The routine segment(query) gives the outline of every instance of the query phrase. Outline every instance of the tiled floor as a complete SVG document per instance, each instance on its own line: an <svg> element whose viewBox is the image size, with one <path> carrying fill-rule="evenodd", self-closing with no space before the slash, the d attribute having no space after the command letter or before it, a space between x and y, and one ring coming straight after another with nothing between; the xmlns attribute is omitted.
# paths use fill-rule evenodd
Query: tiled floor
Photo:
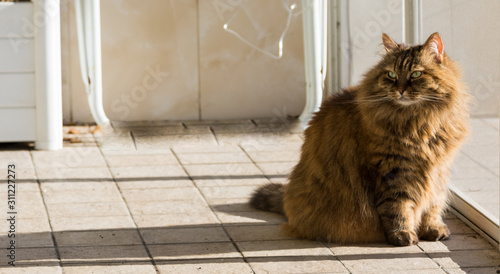
<svg viewBox="0 0 500 274"><path fill-rule="evenodd" d="M15 267L9 266L9 224L3 221L0 230L0 273L282 273L286 272L305 273L498 273L500 262L500 252L454 216L448 214L446 220L452 232L452 238L444 242L422 242L417 246L399 248L385 245L342 246L287 238L279 232L279 224L285 220L279 215L253 210L247 204L248 195L259 185L271 181L283 182L298 159L302 139L300 133L287 123L270 120L169 123L160 125L131 124L104 132L93 127L65 127L65 148L59 151L35 151L24 145L1 145L0 160L6 178L8 164L15 163L16 180ZM482 168L495 167L488 160L474 159L475 147L459 155L459 162L468 159ZM0 186L4 217L9 218L6 199L8 186L4 179ZM475 126L490 126L498 131L498 120L477 120ZM495 177L488 175L487 180L498 194L498 169ZM475 178L477 169L470 169L464 174ZM453 172L458 180L463 169ZM498 136L495 144L498 150Z"/></svg>

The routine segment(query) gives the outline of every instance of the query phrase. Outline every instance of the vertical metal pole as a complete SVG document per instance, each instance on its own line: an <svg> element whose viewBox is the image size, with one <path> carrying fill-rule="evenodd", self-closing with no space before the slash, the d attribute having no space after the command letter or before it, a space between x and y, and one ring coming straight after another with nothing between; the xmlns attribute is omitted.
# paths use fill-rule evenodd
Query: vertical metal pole
<svg viewBox="0 0 500 274"><path fill-rule="evenodd" d="M403 18L403 35L404 43L413 44L418 44L423 42L422 31L422 0L402 0Z"/></svg>
<svg viewBox="0 0 500 274"><path fill-rule="evenodd" d="M312 113L318 111L322 101L323 91L323 85L322 68L323 61L323 47L327 46L322 44L327 42L323 31L326 26L326 16L324 16L324 11L326 2L323 0L302 0L302 5L304 8L309 6L312 8L305 8L303 15L303 38L304 46L305 68L306 92L306 104L304 110L299 118L301 122L306 123L311 119Z"/></svg>
<svg viewBox="0 0 500 274"><path fill-rule="evenodd" d="M36 134L35 149L54 150L62 148L63 142L62 131L62 94L61 71L60 14L59 0L34 0L34 14L37 30L34 37L35 49L35 77L36 99Z"/></svg>

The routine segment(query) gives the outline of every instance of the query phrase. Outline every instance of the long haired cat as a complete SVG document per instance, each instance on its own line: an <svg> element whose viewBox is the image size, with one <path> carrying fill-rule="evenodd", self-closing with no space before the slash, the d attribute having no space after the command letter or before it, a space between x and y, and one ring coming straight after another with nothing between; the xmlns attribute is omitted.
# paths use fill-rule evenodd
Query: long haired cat
<svg viewBox="0 0 500 274"><path fill-rule="evenodd" d="M387 242L401 247L418 243L419 239L434 241L447 239L450 233L441 216L447 201L447 183L453 158L467 133L467 98L457 65L444 53L442 41L438 33L433 33L423 45L411 46L396 43L384 33L382 37L386 52L381 61L367 72L360 84L342 91L325 100L304 133L305 138L299 162L292 171L287 185L273 183L260 187L253 195L249 203L255 208L285 214L287 221L282 227L285 233L293 237L324 240L339 243L354 243Z"/></svg>

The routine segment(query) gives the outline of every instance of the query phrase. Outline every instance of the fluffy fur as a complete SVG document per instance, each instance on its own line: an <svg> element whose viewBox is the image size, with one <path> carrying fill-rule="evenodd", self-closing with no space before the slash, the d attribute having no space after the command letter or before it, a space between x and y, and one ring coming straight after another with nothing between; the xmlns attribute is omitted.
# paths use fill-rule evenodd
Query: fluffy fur
<svg viewBox="0 0 500 274"><path fill-rule="evenodd" d="M289 177L288 185L273 184L263 186L252 195L251 205L256 208L285 214L288 220L283 226L284 232L294 237L310 239L319 239L339 243L357 243L386 242L399 246L416 244L419 239L435 241L449 238L449 230L440 217L446 206L449 171L453 158L466 135L468 113L466 107L467 96L457 66L444 52L440 36L434 32L423 45L411 46L396 43L386 35L382 35L386 52L381 61L366 73L361 83L336 94L325 100L305 131L305 137L300 160Z"/></svg>

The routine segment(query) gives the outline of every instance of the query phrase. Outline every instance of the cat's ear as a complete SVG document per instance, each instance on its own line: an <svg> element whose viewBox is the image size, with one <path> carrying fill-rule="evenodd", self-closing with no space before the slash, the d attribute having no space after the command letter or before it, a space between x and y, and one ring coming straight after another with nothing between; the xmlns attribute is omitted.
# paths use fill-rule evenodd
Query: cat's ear
<svg viewBox="0 0 500 274"><path fill-rule="evenodd" d="M387 34L383 33L382 35L382 39L386 52L389 52L395 49L396 48L398 48L398 44L391 39Z"/></svg>
<svg viewBox="0 0 500 274"><path fill-rule="evenodd" d="M434 55L435 60L437 63L441 63L443 59L444 49L442 41L439 34L436 32L430 35L430 36L424 44L423 47L425 50Z"/></svg>

